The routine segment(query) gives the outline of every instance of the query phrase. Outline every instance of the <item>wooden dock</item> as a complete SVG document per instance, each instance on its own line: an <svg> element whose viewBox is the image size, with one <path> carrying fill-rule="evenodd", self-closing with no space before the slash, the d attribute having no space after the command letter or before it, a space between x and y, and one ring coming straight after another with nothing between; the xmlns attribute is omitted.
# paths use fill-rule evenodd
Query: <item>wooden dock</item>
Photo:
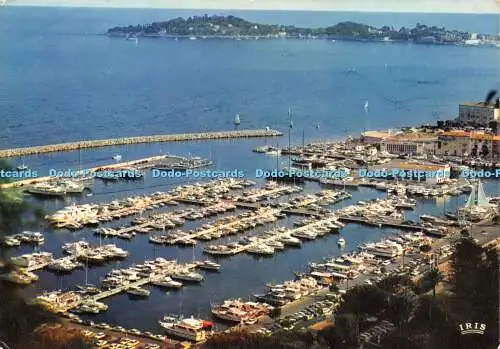
<svg viewBox="0 0 500 349"><path fill-rule="evenodd" d="M127 137L97 140L71 142L47 145L32 146L28 147L6 149L0 150L0 158L23 156L33 155L54 152L70 151L74 150L113 146L147 143L188 141L209 140L236 138L265 137L281 136L283 134L277 130L263 129L252 129L248 130L223 131L215 132L187 133L183 134L157 135L131 137Z"/></svg>
<svg viewBox="0 0 500 349"><path fill-rule="evenodd" d="M139 280L135 282L125 285L109 290L104 291L95 295L91 296L90 299L94 301L98 301L112 296L120 293L132 287L139 287L148 284L151 280L150 276Z"/></svg>

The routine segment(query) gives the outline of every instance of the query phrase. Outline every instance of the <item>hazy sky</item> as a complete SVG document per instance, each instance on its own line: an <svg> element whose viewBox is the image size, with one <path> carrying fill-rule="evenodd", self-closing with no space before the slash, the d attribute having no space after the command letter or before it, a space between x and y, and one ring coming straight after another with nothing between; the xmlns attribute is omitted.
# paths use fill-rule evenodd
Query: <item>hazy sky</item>
<svg viewBox="0 0 500 349"><path fill-rule="evenodd" d="M473 12L500 13L500 0L7 0L7 4L16 5L93 6L121 7L154 8L215 9L244 9L267 10L341 10L364 11L431 12L458 12L462 13Z"/></svg>

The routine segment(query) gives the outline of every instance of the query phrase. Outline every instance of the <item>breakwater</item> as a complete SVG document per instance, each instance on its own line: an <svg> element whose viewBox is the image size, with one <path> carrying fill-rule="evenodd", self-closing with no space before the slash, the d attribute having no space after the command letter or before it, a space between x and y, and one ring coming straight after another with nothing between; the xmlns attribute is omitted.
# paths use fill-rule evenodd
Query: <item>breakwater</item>
<svg viewBox="0 0 500 349"><path fill-rule="evenodd" d="M110 139L94 140L71 142L47 145L32 146L28 147L6 149L0 150L0 158L23 156L40 154L54 152L70 151L74 150L112 146L146 143L169 142L191 141L202 140L211 140L235 138L265 137L280 136L283 134L277 130L265 129L252 129L250 130L240 130L212 132L191 133L164 135L158 135L114 138Z"/></svg>

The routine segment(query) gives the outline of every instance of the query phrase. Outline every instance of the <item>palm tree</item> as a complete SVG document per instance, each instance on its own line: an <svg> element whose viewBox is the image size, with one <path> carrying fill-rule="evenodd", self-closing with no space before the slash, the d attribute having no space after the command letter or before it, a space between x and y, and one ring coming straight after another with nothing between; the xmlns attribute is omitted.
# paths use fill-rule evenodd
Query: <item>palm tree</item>
<svg viewBox="0 0 500 349"><path fill-rule="evenodd" d="M433 297L435 297L436 293L436 287L439 282L443 279L443 275L442 274L439 270L438 268L432 268L428 275L433 288Z"/></svg>

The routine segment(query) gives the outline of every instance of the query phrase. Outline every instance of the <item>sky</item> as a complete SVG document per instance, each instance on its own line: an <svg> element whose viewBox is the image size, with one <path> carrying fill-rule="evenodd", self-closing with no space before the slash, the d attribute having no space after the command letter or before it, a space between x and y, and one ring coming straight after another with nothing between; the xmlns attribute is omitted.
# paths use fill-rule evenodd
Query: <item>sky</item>
<svg viewBox="0 0 500 349"><path fill-rule="evenodd" d="M6 1L7 5L54 6L94 6L136 8L162 8L185 9L232 9L255 10L307 10L330 11L357 11L404 12L473 13L500 13L500 0L0 0L0 3Z"/></svg>

